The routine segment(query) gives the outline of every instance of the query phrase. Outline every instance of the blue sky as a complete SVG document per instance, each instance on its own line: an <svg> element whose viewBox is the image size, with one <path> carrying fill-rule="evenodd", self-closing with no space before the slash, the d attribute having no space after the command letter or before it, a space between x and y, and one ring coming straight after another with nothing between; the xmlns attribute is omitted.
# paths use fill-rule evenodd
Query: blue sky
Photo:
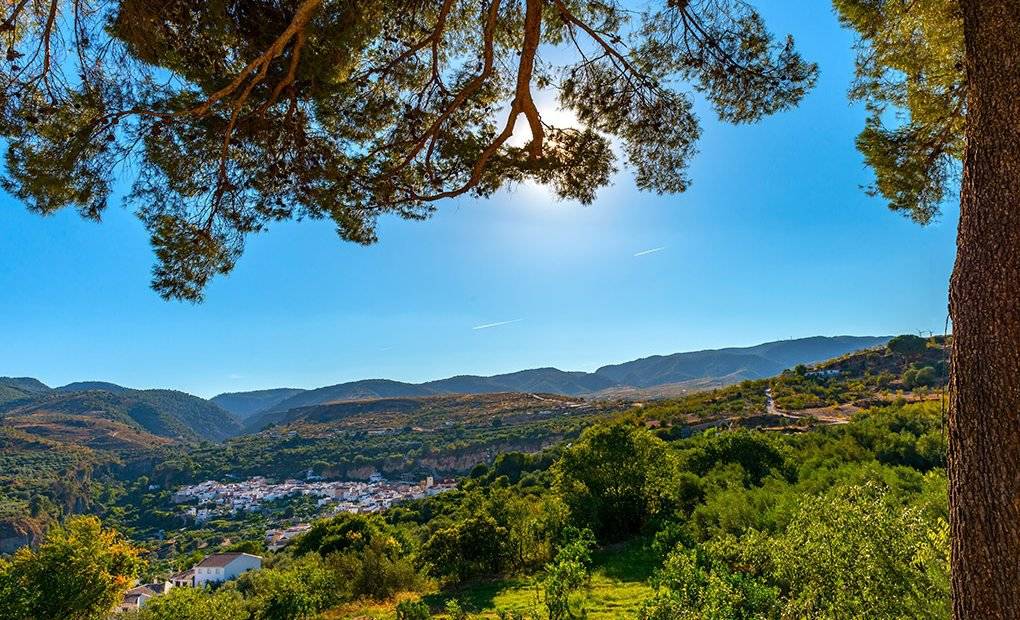
<svg viewBox="0 0 1020 620"><path fill-rule="evenodd" d="M588 207L554 201L540 188L525 186L486 201L452 200L429 222L381 221L378 244L368 248L341 243L327 222L286 223L252 239L234 273L211 284L204 305L162 302L148 287L152 257L144 229L129 211L112 205L102 225L83 221L70 211L47 219L31 214L9 196L0 196L0 375L34 376L52 385L97 378L133 387L174 387L207 397L220 392L283 386L312 387L371 376L416 381L463 373L488 374L540 366L585 370L642 356L821 334L878 335L943 329L958 212L951 204L938 223L922 229L860 190L872 178L852 144L865 115L845 99L853 68L850 34L840 28L828 4L764 0L758 3L774 32L793 32L803 53L822 67L818 86L797 109L748 127L719 124L702 107L703 137L692 169L693 187L684 195L660 196L637 192L627 170Z"/></svg>

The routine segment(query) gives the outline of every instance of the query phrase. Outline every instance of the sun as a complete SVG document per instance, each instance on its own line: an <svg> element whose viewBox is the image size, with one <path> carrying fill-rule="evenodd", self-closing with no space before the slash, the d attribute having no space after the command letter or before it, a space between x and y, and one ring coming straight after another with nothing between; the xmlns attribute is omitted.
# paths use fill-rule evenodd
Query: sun
<svg viewBox="0 0 1020 620"><path fill-rule="evenodd" d="M540 116L544 124L557 128L563 129L568 128L579 129L583 127L573 110L561 108L550 93L540 93L536 98ZM532 138L530 127L524 116L520 115L516 120L512 137L508 141L508 145L519 148L528 144Z"/></svg>

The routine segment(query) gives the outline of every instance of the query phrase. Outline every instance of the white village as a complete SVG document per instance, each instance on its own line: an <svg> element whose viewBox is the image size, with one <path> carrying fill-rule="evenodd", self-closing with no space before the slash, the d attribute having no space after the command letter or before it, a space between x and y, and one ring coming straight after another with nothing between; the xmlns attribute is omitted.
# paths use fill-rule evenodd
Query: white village
<svg viewBox="0 0 1020 620"><path fill-rule="evenodd" d="M297 496L315 496L324 516L341 513L372 513L384 510L401 502L428 497L456 488L456 480L446 479L436 482L431 475L417 483L387 480L379 474L373 474L368 481L326 481L308 471L305 480L289 479L279 483L270 482L266 477L257 476L244 481L223 483L211 480L179 488L171 498L177 504L191 504L181 512L198 524L215 517L261 510L265 504ZM208 555L189 569L173 575L166 581L137 585L126 592L117 612L126 612L142 608L148 601L167 592L174 587L207 587L234 579L247 571L261 569L263 557L248 553L228 552ZM312 527L307 523L298 523L290 526L266 530L264 544L269 551L277 551Z"/></svg>
<svg viewBox="0 0 1020 620"><path fill-rule="evenodd" d="M179 489L173 496L174 503L194 503L184 510L184 514L199 523L218 515L234 514L259 510L267 503L301 495L316 497L318 505L328 512L372 513L386 509L400 502L427 497L455 488L456 482L450 478L436 483L431 475L417 483L388 481L378 474L372 475L367 482L351 481L324 481L309 471L305 480L290 479L275 484L260 476L243 481L224 483L211 480Z"/></svg>

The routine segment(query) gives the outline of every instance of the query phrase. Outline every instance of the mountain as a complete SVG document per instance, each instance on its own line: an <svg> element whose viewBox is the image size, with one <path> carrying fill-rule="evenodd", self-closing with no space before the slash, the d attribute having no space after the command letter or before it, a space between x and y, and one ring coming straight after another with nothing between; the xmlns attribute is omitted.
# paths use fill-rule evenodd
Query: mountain
<svg viewBox="0 0 1020 620"><path fill-rule="evenodd" d="M60 387L54 388L54 390L64 392L77 392L97 390L110 392L116 394L133 391L131 389L113 383L98 381L82 381L80 382L74 382Z"/></svg>
<svg viewBox="0 0 1020 620"><path fill-rule="evenodd" d="M572 372L562 371L555 368L540 368L487 377L464 375L421 384L439 393L473 393L477 394L495 392L537 392L576 395L592 393L615 386L614 381L589 373L576 371Z"/></svg>
<svg viewBox="0 0 1020 620"><path fill-rule="evenodd" d="M0 377L0 403L31 397L32 395L49 391L50 388L36 379L25 377Z"/></svg>
<svg viewBox="0 0 1020 620"><path fill-rule="evenodd" d="M708 350L644 358L621 364L605 366L593 373L564 371L554 368L539 368L492 376L463 375L417 384L381 379L354 381L300 392L248 415L245 426L250 430L257 430L270 423L279 423L288 410L336 402L390 398L409 398L448 394L479 394L503 392L550 393L571 396L606 394L624 394L631 390L670 386L677 392L731 384L744 380L772 376L798 364L811 364L861 349L884 345L890 337L868 337L839 336L806 338L766 343L750 347ZM260 392L229 394L232 399Z"/></svg>
<svg viewBox="0 0 1020 620"><path fill-rule="evenodd" d="M302 389L292 388L273 389L244 392L224 393L213 397L209 400L239 418L237 419L243 420L257 413L271 408L286 399L306 391Z"/></svg>
<svg viewBox="0 0 1020 620"><path fill-rule="evenodd" d="M462 375L419 384L414 384L382 379L364 380L339 384L305 391L283 400L246 420L246 429L257 430L270 423L278 423L289 410L323 404L359 400L371 400L393 398L411 398L453 394L482 394L512 392L532 393L536 392L569 395L573 396L594 393L613 386L614 382L590 373L562 371L554 368L542 368L492 376Z"/></svg>
<svg viewBox="0 0 1020 620"><path fill-rule="evenodd" d="M890 337L870 337L839 336L835 337L815 337L766 343L750 347L699 351L662 356L654 356L600 368L594 373L621 386L645 388L704 379L726 378L729 383L772 376L799 364L812 364L858 350L880 346L889 341Z"/></svg>
<svg viewBox="0 0 1020 620"><path fill-rule="evenodd" d="M45 392L50 390L49 387L37 379L28 377L0 377L0 386L16 389L28 393Z"/></svg>
<svg viewBox="0 0 1020 620"><path fill-rule="evenodd" d="M582 408L584 404L580 399L549 394L510 393L449 394L420 397L403 397L347 401L288 410L278 422L284 425L327 425L332 429L376 431L387 430L393 431L407 427L417 428L417 432L449 426L453 424L491 426L493 418L499 418L501 427L539 418L565 414Z"/></svg>
<svg viewBox="0 0 1020 620"><path fill-rule="evenodd" d="M289 410L299 408L335 402L358 400L371 400L388 398L417 397L435 395L435 391L419 385L382 379L373 379L345 383L304 391L281 401L269 408L251 416L244 421L247 430L258 430L271 423L278 423Z"/></svg>
<svg viewBox="0 0 1020 620"><path fill-rule="evenodd" d="M89 437L87 426L98 425L101 420L126 425L157 437L190 442L202 440L219 441L239 433L241 429L240 423L233 415L214 404L193 395L171 390L133 390L122 388L117 392L106 390L75 391L60 389L34 393L25 398L0 403L0 426L26 425L26 419L35 424L39 434L47 436L61 436L68 435Z"/></svg>
<svg viewBox="0 0 1020 620"><path fill-rule="evenodd" d="M462 375L418 384L382 379L361 380L307 390L289 388L220 394L209 401L181 392L169 390L135 390L107 382L91 381L72 383L52 390L33 378L0 378L0 416L4 416L4 408L78 415L99 413L122 417L155 436L188 441L203 440L220 441L245 429L256 430L285 419L289 410L338 402L400 398L416 398L456 394L543 393L571 396L615 395L695 390L772 376L799 364L811 364L859 350L884 345L890 338L840 336L807 338L766 343L750 347L738 347L654 356L599 368L595 373L563 371L555 368L539 368L491 376Z"/></svg>

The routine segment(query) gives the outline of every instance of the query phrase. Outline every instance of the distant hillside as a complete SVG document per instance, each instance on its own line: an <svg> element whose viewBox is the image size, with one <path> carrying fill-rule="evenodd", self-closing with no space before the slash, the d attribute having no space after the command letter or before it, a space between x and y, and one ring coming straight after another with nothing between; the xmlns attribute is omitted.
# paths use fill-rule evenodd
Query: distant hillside
<svg viewBox="0 0 1020 620"><path fill-rule="evenodd" d="M298 408L343 401L407 397L433 396L436 392L428 388L413 384L379 379L351 382L304 391L281 401L275 405L247 419L244 424L248 430L257 430L270 423L278 422L287 411Z"/></svg>
<svg viewBox="0 0 1020 620"><path fill-rule="evenodd" d="M50 391L49 387L37 379L28 377L0 377L0 386L7 387L20 390L27 393L43 392Z"/></svg>
<svg viewBox="0 0 1020 620"><path fill-rule="evenodd" d="M616 384L609 379L585 372L567 372L552 368L540 368L487 377L463 375L426 383L421 385L431 388L437 393L478 393L501 392L539 392L572 395L588 394L611 387Z"/></svg>
<svg viewBox="0 0 1020 620"><path fill-rule="evenodd" d="M246 392L222 393L209 400L232 414L242 420L262 411L272 408L282 401L306 391L302 389L290 388L271 389Z"/></svg>
<svg viewBox="0 0 1020 620"><path fill-rule="evenodd" d="M201 439L216 441L241 433L241 427L252 431L282 420L290 410L331 403L398 398L417 398L451 394L542 393L570 396L650 397L674 395L774 375L799 364L811 364L859 350L884 345L889 337L812 337L773 342L750 347L700 351L649 357L600 368L595 373L563 371L555 368L539 368L491 376L463 375L417 384L381 379L360 380L308 390L289 388L220 394L210 401L172 390L134 390L110 383L94 381L72 383L53 390L31 378L0 378L0 403L30 408L44 405L55 413L66 411L81 413L84 402L102 402L97 411L124 415L157 436L191 441ZM104 398L77 396L99 391L120 398Z"/></svg>
<svg viewBox="0 0 1020 620"><path fill-rule="evenodd" d="M448 394L482 394L506 392L538 392L560 394L573 396L592 393L614 386L613 382L590 373L580 372L567 372L552 368L542 368L486 377L470 375L464 375L418 384L407 383L382 379L356 381L305 391L283 400L252 417L246 426L250 429L256 429L280 418L278 414L297 408L328 403L358 400L371 400L389 398L420 397Z"/></svg>
<svg viewBox="0 0 1020 620"><path fill-rule="evenodd" d="M105 420L133 426L155 436L191 442L201 440L219 441L240 433L240 422L231 414L209 402L186 393L169 390L123 390L117 393L105 390L67 391L57 389L34 394L29 397L0 404L0 426L9 426L29 418L47 421L52 427L48 434L61 435L60 425L80 427L94 420Z"/></svg>
<svg viewBox="0 0 1020 620"><path fill-rule="evenodd" d="M344 401L427 396L445 394L479 394L501 392L538 392L577 396L624 394L655 388L673 395L696 389L726 385L749 379L770 377L798 364L811 364L858 350L884 345L890 337L815 337L766 343L750 347L719 349L650 357L600 368L595 373L563 371L555 368L539 368L492 376L463 375L417 384L380 379L349 382L300 392L250 415L246 423L247 429L257 429L282 418L281 414L291 409ZM255 392L230 395L235 398Z"/></svg>
<svg viewBox="0 0 1020 620"><path fill-rule="evenodd" d="M49 391L50 388L36 379L25 377L0 377L0 403L30 397L35 394Z"/></svg>
<svg viewBox="0 0 1020 620"><path fill-rule="evenodd" d="M624 386L643 388L703 379L726 378L728 383L749 379L765 378L779 373L798 364L812 364L859 350L884 345L890 337L867 337L840 336L836 337L815 337L766 343L752 347L719 349L650 357L597 369L596 374Z"/></svg>
<svg viewBox="0 0 1020 620"><path fill-rule="evenodd" d="M509 424L518 418L525 419L540 413L547 415L585 406L579 399L548 394L498 393L479 394L450 394L437 396L388 398L373 400L358 400L293 409L281 415L280 424L328 425L334 429L361 430L398 430L407 426L419 427L419 432L454 424L490 424L494 418L499 418L502 424Z"/></svg>
<svg viewBox="0 0 1020 620"><path fill-rule="evenodd" d="M54 388L54 390L64 392L76 392L96 390L100 390L118 394L132 391L131 389L112 383L100 381L83 381L79 382L74 382L60 387Z"/></svg>
<svg viewBox="0 0 1020 620"><path fill-rule="evenodd" d="M309 469L330 478L362 480L379 471L388 478L461 475L505 452L537 452L578 436L593 420L621 411L616 403L584 401L578 398L536 393L486 393L357 400L299 408L278 414L277 425L229 439L222 444L197 448L178 458L172 455L160 464L159 480L164 486L185 482L262 475L280 479L305 475Z"/></svg>
<svg viewBox="0 0 1020 620"><path fill-rule="evenodd" d="M940 389L949 381L949 348L947 339L939 336L928 338L906 335L891 339L887 346L852 353L809 367L796 368L770 379L770 385L776 406L789 411L822 411L828 414L835 413L845 416L863 408L890 404L900 399L915 400L941 399Z"/></svg>

